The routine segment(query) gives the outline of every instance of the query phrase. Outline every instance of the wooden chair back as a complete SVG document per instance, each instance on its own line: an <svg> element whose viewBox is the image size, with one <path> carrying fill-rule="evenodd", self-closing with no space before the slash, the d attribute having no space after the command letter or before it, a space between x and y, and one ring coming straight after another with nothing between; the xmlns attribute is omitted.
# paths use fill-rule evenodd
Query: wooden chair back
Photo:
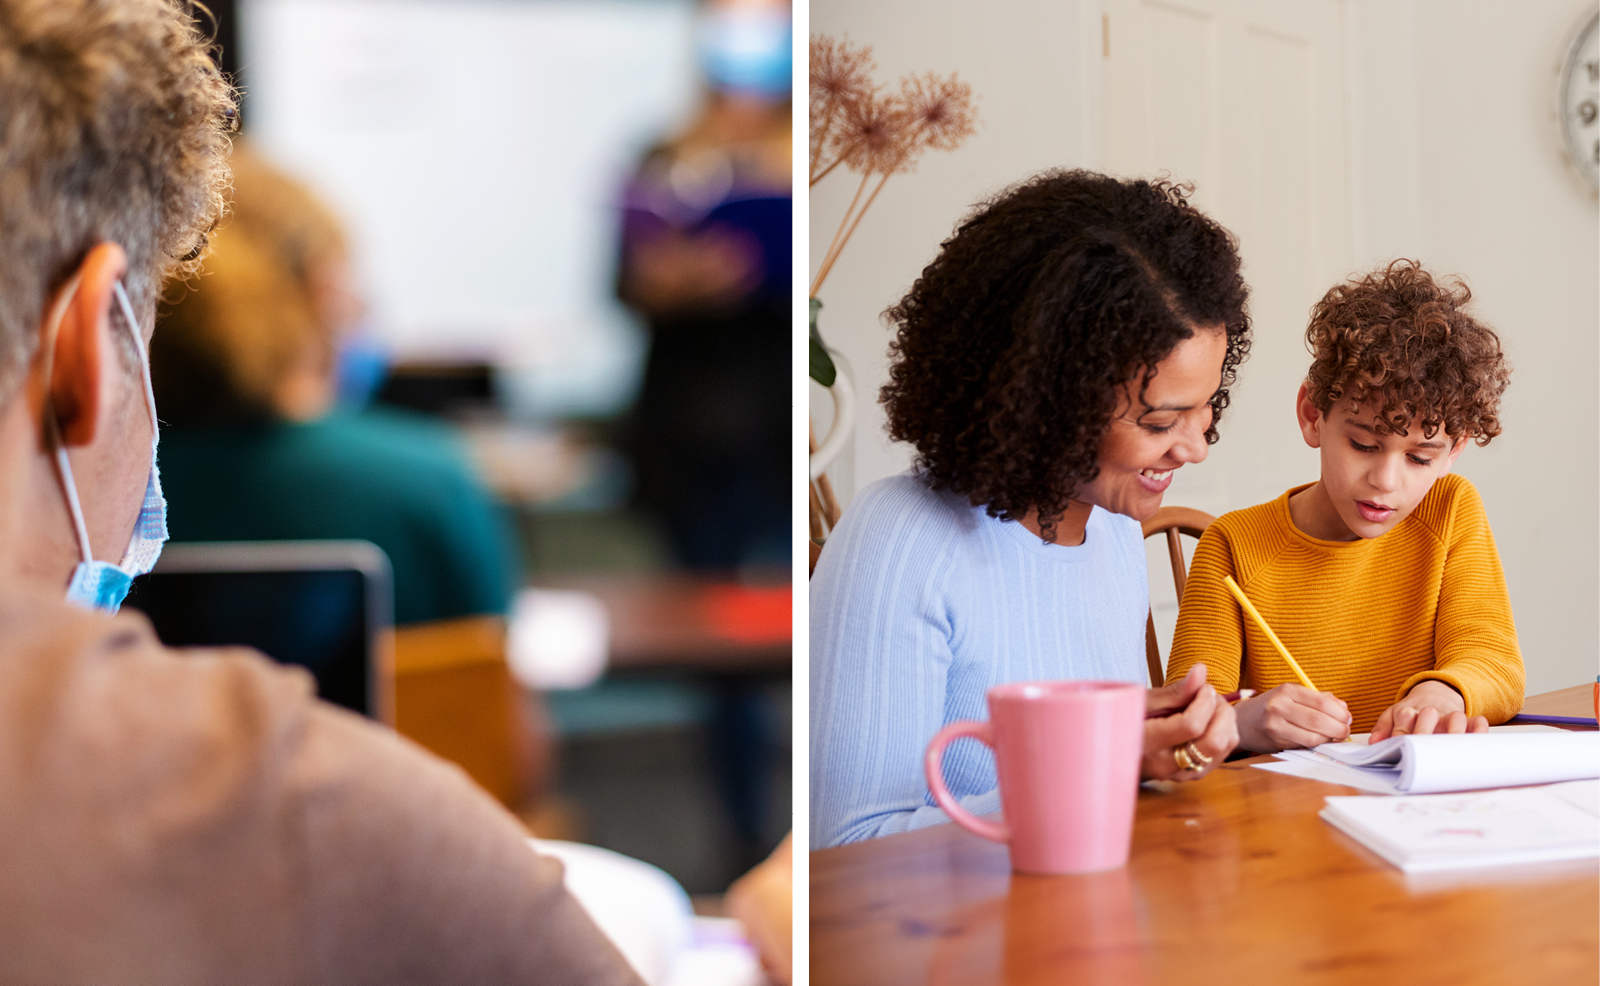
<svg viewBox="0 0 1600 986"><path fill-rule="evenodd" d="M1154 515L1142 524L1143 536L1147 539L1158 533L1165 534L1176 592L1180 603L1186 584L1186 566L1179 535L1185 535L1198 539L1216 518L1193 508L1169 506L1160 508ZM1147 614L1146 649L1151 685L1156 687L1162 684L1165 677L1153 620L1153 612Z"/></svg>
<svg viewBox="0 0 1600 986"><path fill-rule="evenodd" d="M513 810L528 807L548 774L551 744L539 721L538 696L527 693L513 677L506 660L506 620L496 616L477 616L398 627L394 632L394 702L396 730L436 754L459 765L480 785Z"/></svg>

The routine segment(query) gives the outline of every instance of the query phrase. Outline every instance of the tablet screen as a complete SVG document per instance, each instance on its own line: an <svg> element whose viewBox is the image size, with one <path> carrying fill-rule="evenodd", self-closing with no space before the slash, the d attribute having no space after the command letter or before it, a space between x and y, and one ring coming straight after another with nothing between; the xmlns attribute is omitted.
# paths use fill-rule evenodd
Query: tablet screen
<svg viewBox="0 0 1600 986"><path fill-rule="evenodd" d="M240 645L252 647L281 662L302 665L314 675L319 697L367 716L373 714L369 675L367 589L363 572L349 569L255 571L191 571L165 572L159 570L135 580L125 605L145 612L163 643L172 647Z"/></svg>

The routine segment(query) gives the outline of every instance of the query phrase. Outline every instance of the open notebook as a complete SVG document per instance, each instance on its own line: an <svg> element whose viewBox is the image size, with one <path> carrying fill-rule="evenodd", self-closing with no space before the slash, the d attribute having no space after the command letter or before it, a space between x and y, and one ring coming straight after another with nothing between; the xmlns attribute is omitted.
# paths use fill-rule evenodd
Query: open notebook
<svg viewBox="0 0 1600 986"><path fill-rule="evenodd" d="M1600 780L1583 780L1537 787L1386 798L1355 796L1330 796L1319 816L1408 873L1600 857Z"/></svg>
<svg viewBox="0 0 1600 986"><path fill-rule="evenodd" d="M1600 777L1600 732L1572 732L1534 726L1493 729L1487 734L1441 734L1394 737L1374 745L1358 742L1324 744L1312 750L1287 750L1276 754L1279 761L1254 765L1261 769L1340 784L1380 794L1424 794L1543 784Z"/></svg>

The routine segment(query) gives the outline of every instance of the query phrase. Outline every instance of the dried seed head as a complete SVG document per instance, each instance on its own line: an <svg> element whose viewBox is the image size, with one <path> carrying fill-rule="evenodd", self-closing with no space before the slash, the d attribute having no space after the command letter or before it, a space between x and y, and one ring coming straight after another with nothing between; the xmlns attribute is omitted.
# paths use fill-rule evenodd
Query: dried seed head
<svg viewBox="0 0 1600 986"><path fill-rule="evenodd" d="M954 73L945 78L929 71L921 75L911 75L902 80L901 97L910 118L910 125L922 147L938 150L953 150L975 131L976 111L970 85L960 81Z"/></svg>
<svg viewBox="0 0 1600 986"><path fill-rule="evenodd" d="M833 139L833 149L847 168L860 173L888 174L908 169L908 151L912 150L908 115L897 97L881 98L868 97L854 101L843 107L844 113L841 125Z"/></svg>

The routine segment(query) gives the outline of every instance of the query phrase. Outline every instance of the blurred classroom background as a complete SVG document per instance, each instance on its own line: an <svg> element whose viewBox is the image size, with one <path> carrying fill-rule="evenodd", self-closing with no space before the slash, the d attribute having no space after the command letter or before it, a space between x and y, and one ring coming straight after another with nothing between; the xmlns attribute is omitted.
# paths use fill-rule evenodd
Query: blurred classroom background
<svg viewBox="0 0 1600 986"><path fill-rule="evenodd" d="M242 0L212 3L223 65L243 91L236 213L219 224L204 274L172 297L152 350L163 420L161 468L172 504L174 542L364 537L389 552L395 590L393 714L399 730L459 763L543 837L591 843L660 866L712 912L730 881L766 856L790 829L789 346L789 34L776 67L774 32L788 29L788 5L667 0Z"/></svg>

